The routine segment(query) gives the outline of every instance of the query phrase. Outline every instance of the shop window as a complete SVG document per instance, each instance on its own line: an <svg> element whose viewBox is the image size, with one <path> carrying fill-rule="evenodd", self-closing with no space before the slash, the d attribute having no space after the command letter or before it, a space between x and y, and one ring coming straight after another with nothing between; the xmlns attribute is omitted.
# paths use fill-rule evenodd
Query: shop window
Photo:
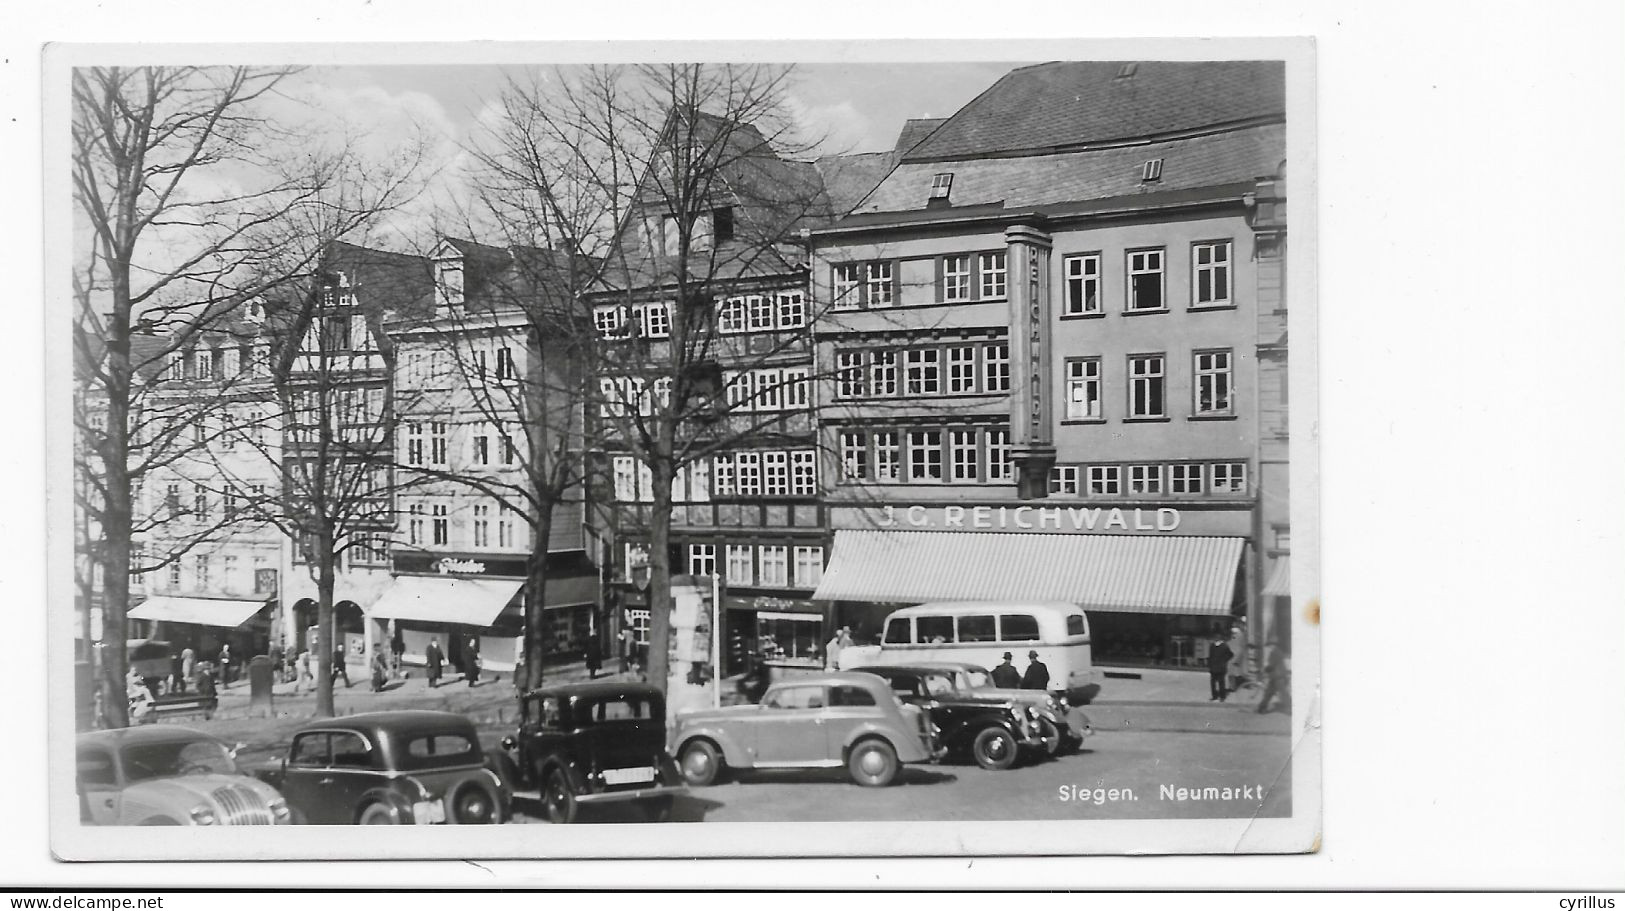
<svg viewBox="0 0 1625 911"><path fill-rule="evenodd" d="M947 616L921 616L916 619L916 643L949 643L955 641L954 618Z"/></svg>
<svg viewBox="0 0 1625 911"><path fill-rule="evenodd" d="M990 642L997 641L997 630L994 615L966 615L958 618L957 624L958 642Z"/></svg>
<svg viewBox="0 0 1625 911"><path fill-rule="evenodd" d="M1006 642L1025 641L1036 641L1040 639L1038 621L1033 615L1015 614L999 615L1001 640Z"/></svg>

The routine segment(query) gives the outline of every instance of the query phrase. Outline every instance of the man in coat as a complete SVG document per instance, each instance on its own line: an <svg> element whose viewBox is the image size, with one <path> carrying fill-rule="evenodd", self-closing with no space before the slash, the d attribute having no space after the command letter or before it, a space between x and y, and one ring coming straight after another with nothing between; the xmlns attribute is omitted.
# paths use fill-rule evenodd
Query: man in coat
<svg viewBox="0 0 1625 911"><path fill-rule="evenodd" d="M996 687L1006 689L1020 689L1022 684L1022 675L1013 665L1013 654L1007 651L1002 654L1003 661L991 671L991 678Z"/></svg>
<svg viewBox="0 0 1625 911"><path fill-rule="evenodd" d="M480 643L478 637L470 637L464 651L464 677L470 687L477 685L481 672L481 664L479 652Z"/></svg>
<svg viewBox="0 0 1625 911"><path fill-rule="evenodd" d="M437 687L440 679L445 660L445 656L436 638L432 638L425 651L428 680L431 688Z"/></svg>
<svg viewBox="0 0 1625 911"><path fill-rule="evenodd" d="M585 663L589 673L589 679L596 679L602 666L602 651L598 633L594 632L587 637L585 656Z"/></svg>
<svg viewBox="0 0 1625 911"><path fill-rule="evenodd" d="M1030 662L1023 675L1021 682L1021 689L1047 690L1050 675L1046 665L1042 663L1036 650L1030 650L1028 656Z"/></svg>
<svg viewBox="0 0 1625 911"><path fill-rule="evenodd" d="M1264 672L1266 685L1255 712L1262 714L1269 711L1269 705L1274 696L1281 695L1283 708L1289 708L1289 671L1285 653L1278 642L1272 641L1267 645Z"/></svg>
<svg viewBox="0 0 1625 911"><path fill-rule="evenodd" d="M1234 654L1227 641L1225 634L1221 633L1214 638L1207 660L1210 676L1210 701L1225 702L1228 694L1227 678L1230 661Z"/></svg>

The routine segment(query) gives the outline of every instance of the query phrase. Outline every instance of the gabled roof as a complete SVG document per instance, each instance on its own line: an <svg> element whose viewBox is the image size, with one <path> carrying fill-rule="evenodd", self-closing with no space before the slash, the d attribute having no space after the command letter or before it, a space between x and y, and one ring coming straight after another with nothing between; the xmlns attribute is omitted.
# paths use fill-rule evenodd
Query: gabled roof
<svg viewBox="0 0 1625 911"><path fill-rule="evenodd" d="M1048 62L1013 70L966 105L903 156L904 163L925 162L1058 151L1108 143L1155 138L1260 119L1285 119L1285 65L1280 61L1126 62Z"/></svg>
<svg viewBox="0 0 1625 911"><path fill-rule="evenodd" d="M897 156L901 156L911 151L943 124L950 118L915 118L906 120L894 147L893 151Z"/></svg>
<svg viewBox="0 0 1625 911"><path fill-rule="evenodd" d="M837 217L849 213L880 183L896 164L897 154L891 151L824 156L816 160L815 164L822 177L832 211Z"/></svg>

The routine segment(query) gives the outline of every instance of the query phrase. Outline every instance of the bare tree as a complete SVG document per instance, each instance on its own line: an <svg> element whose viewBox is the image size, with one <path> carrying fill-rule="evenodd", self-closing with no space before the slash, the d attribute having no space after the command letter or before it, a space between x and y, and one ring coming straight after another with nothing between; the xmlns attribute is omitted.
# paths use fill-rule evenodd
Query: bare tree
<svg viewBox="0 0 1625 911"><path fill-rule="evenodd" d="M123 695L133 526L132 489L157 461L173 460L184 447L172 446L213 395L191 398L180 413L145 412L140 402L143 379L206 333L213 321L307 273L325 238L347 234L388 206L373 180L354 190L356 174L368 171L348 148L322 148L267 118L262 105L294 71L288 69L143 67L81 69L72 73L72 173L81 247L76 251L74 347L80 399L88 409L76 419L85 454L79 507L90 512L100 546L104 651L101 678L110 724L127 724ZM328 228L319 235L304 231L314 219Z"/></svg>

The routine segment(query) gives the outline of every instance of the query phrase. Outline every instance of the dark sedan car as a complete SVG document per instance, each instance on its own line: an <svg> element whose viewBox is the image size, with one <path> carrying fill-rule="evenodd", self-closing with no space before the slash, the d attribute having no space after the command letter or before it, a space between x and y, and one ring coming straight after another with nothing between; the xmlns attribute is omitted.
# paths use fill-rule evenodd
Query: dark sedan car
<svg viewBox="0 0 1625 911"><path fill-rule="evenodd" d="M511 796L501 778L487 766L473 723L461 715L435 711L394 711L362 714L313 722L295 732L287 755L276 768L262 771L260 776L279 789L291 807L296 824L495 824L507 819Z"/></svg>
<svg viewBox="0 0 1625 911"><path fill-rule="evenodd" d="M659 689L642 683L617 682L565 685L532 691L522 695L520 729L502 742L506 754L497 760L503 774L517 788L536 788L551 822L574 823L582 805L633 801L655 822L667 819L675 797L686 790L671 756L665 750L665 703Z"/></svg>
<svg viewBox="0 0 1625 911"><path fill-rule="evenodd" d="M1018 701L996 697L978 697L957 691L951 673L943 669L924 666L867 666L856 670L886 679L897 698L927 711L931 721L940 731L940 743L953 755L968 755L983 768L1001 770L1013 767L1023 752L1043 754L1048 752L1042 736L1041 720L1033 707Z"/></svg>

